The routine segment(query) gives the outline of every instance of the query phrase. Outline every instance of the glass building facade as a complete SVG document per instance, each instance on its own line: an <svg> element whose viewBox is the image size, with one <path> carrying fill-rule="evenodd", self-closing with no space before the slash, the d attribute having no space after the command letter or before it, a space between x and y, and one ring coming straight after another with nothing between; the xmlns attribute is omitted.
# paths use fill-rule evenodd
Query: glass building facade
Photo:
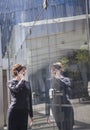
<svg viewBox="0 0 90 130"><path fill-rule="evenodd" d="M2 37L3 47L2 45L3 50L3 54L6 50L6 42L10 40L10 37L13 26L19 23L24 22L39 21L37 20L52 19L57 18L68 17L72 16L81 15L85 14L85 0L79 1L81 0L49 0L49 5L47 11L44 10L42 4L43 6L43 0L38 0L38 2L35 1L37 0L30 1L32 0L19 0L21 1L13 0L14 1L8 0L1 0L0 7L0 16L1 30L3 34Z"/></svg>
<svg viewBox="0 0 90 130"><path fill-rule="evenodd" d="M85 129L89 130L90 126L90 116L89 112L90 104L90 94L89 90L90 76L90 64L89 60L90 56L89 53L90 49L89 36L89 32L90 26L89 22L90 4L90 0L89 0L86 7L86 0L48 0L48 5L47 9L43 9L43 0L18 0L20 1L14 0L1 0L0 5L0 16L1 34L2 54L2 58L7 57L9 65L9 71L14 63L21 63L27 65L27 77L31 84L32 89L33 105L35 121L34 122L33 129L58 129L53 116L50 108L50 117L52 121L52 124L47 124L47 107L51 105L51 102L48 102L49 98L49 90L51 87L51 65L55 62L62 62L64 69L64 76L71 78L71 87L72 93L71 100L74 110L74 119L75 121L74 130L79 129ZM60 109L62 106L62 104L59 104ZM11 74L10 77L11 79Z"/></svg>

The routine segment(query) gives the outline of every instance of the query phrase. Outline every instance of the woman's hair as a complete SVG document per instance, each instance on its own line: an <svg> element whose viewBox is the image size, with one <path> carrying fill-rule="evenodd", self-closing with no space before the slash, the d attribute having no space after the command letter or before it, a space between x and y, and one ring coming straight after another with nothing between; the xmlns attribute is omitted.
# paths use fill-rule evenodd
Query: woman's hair
<svg viewBox="0 0 90 130"><path fill-rule="evenodd" d="M53 63L51 67L51 71L53 77L54 76L56 75L56 68L58 70L62 69L62 64L59 62L55 62L57 63Z"/></svg>
<svg viewBox="0 0 90 130"><path fill-rule="evenodd" d="M53 67L58 70L59 70L63 67L62 66L61 62L55 62L57 63L53 63L52 67Z"/></svg>
<svg viewBox="0 0 90 130"><path fill-rule="evenodd" d="M26 68L24 65L20 64L15 64L12 68L12 74L13 76L17 76L19 72L23 69L27 69Z"/></svg>

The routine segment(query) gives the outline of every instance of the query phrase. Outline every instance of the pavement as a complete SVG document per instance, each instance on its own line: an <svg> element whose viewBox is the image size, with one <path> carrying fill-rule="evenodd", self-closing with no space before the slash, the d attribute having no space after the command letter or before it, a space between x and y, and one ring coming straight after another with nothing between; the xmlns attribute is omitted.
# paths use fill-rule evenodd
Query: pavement
<svg viewBox="0 0 90 130"><path fill-rule="evenodd" d="M78 99L74 99L72 100L71 100L74 110L74 114L75 124L73 130L90 130L90 100L88 101L81 101ZM51 113L51 122L49 125L47 122L47 118L45 114L45 103L43 103L41 104L36 105L32 108L34 108L34 120L32 128L31 129L28 125L28 130L47 130L45 129L50 130L58 130L58 129L55 122L53 117ZM6 127L5 130L7 130ZM1 128L0 130L2 130Z"/></svg>
<svg viewBox="0 0 90 130"><path fill-rule="evenodd" d="M73 130L90 130L90 100L88 101L81 101L78 99L74 99L72 100L71 100L74 110L74 114L75 124ZM52 116L51 117L52 123L50 124L47 123L47 119L45 115L45 104L41 104L34 106L35 114L34 112L35 118L34 123L32 129L35 130L41 130L39 129L43 130L47 130L45 129L50 130L58 130L54 120Z"/></svg>
<svg viewBox="0 0 90 130"><path fill-rule="evenodd" d="M78 100L72 100L73 107L74 109L74 113L75 123L74 130L90 130L90 100L82 101L81 102L77 99Z"/></svg>

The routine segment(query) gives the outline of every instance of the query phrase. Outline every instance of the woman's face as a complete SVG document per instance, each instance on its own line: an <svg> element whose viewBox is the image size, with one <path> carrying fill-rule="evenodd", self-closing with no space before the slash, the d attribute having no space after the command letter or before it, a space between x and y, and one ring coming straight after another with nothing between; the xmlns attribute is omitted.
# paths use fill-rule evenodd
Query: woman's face
<svg viewBox="0 0 90 130"><path fill-rule="evenodd" d="M53 66L51 69L51 75L54 76L55 76L56 72L56 70Z"/></svg>
<svg viewBox="0 0 90 130"><path fill-rule="evenodd" d="M22 71L22 72L25 77L26 72L26 68L23 68Z"/></svg>
<svg viewBox="0 0 90 130"><path fill-rule="evenodd" d="M26 73L26 68L23 68L19 73L23 75L24 77Z"/></svg>

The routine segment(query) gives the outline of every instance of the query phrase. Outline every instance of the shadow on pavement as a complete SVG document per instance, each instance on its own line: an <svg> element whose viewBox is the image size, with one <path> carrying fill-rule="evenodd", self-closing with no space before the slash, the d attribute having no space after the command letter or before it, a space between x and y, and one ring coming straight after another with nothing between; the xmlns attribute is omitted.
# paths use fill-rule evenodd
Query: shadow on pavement
<svg viewBox="0 0 90 130"><path fill-rule="evenodd" d="M54 122L50 125L48 125L45 114L41 113L35 111L35 116L36 114L35 119L35 120L33 128L34 130L38 129L42 129L43 130L45 129L50 130L48 129L53 130L53 129L57 130L56 123ZM73 130L90 130L90 124L83 122L75 120L75 124Z"/></svg>
<svg viewBox="0 0 90 130"><path fill-rule="evenodd" d="M86 122L75 121L75 123L74 130L90 130L90 124L84 123Z"/></svg>

